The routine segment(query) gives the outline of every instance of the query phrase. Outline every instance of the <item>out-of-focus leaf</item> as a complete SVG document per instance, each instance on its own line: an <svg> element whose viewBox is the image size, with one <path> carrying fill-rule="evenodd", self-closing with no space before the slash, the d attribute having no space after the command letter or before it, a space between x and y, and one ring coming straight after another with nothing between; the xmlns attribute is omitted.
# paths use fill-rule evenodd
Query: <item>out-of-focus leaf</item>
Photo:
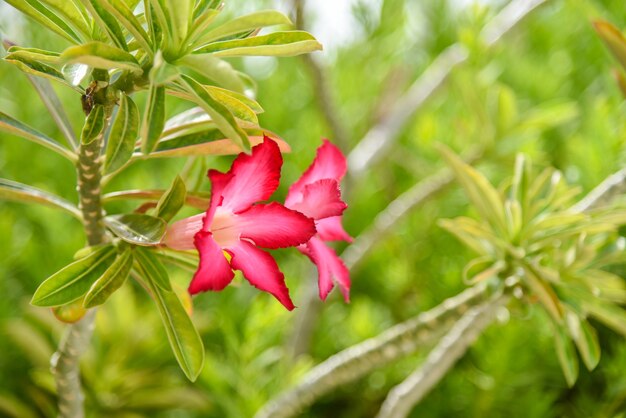
<svg viewBox="0 0 626 418"><path fill-rule="evenodd" d="M151 84L149 94L144 113L141 128L140 135L142 139L141 149L144 154L149 154L155 147L162 132L165 120L165 87Z"/></svg>
<svg viewBox="0 0 626 418"><path fill-rule="evenodd" d="M135 258L139 269L143 272L143 277L148 278L154 282L160 289L167 291L171 291L172 289L169 277L165 268L152 251L142 248L136 248L135 254L136 254Z"/></svg>
<svg viewBox="0 0 626 418"><path fill-rule="evenodd" d="M102 304L117 290L124 284L129 274L133 264L133 252L130 246L122 252L102 275L99 279L95 281L85 296L83 304L85 308L91 308Z"/></svg>
<svg viewBox="0 0 626 418"><path fill-rule="evenodd" d="M116 18L112 15L102 6L98 0L80 0L82 3L90 12L98 26L115 44L119 48L125 51L129 51L124 34Z"/></svg>
<svg viewBox="0 0 626 418"><path fill-rule="evenodd" d="M199 259L197 255L193 255L176 251L165 251L157 253L157 254L163 261L184 269L192 273L198 270Z"/></svg>
<svg viewBox="0 0 626 418"><path fill-rule="evenodd" d="M152 53L152 45L148 35L137 18L133 13L132 9L123 1L119 0L99 0L102 6L122 24L147 53Z"/></svg>
<svg viewBox="0 0 626 418"><path fill-rule="evenodd" d="M534 271L529 267L525 269L524 275L525 282L533 293L537 297L548 313L549 313L556 324L561 324L563 320L563 308L561 302L551 286L546 281L543 277L538 277L537 272Z"/></svg>
<svg viewBox="0 0 626 418"><path fill-rule="evenodd" d="M6 2L35 20L43 26L53 31L73 43L80 43L81 39L61 18L38 2L37 1L19 0L8 0Z"/></svg>
<svg viewBox="0 0 626 418"><path fill-rule="evenodd" d="M564 376L569 387L573 386L578 378L579 368L578 360L574 346L568 335L564 331L563 327L556 325L554 334L556 351Z"/></svg>
<svg viewBox="0 0 626 418"><path fill-rule="evenodd" d="M211 117L211 118L225 135L246 152L250 152L250 144L247 134L240 128L231 112L221 103L214 99L208 91L203 86L193 79L183 74L182 79L187 90L190 93L195 97L197 102Z"/></svg>
<svg viewBox="0 0 626 418"><path fill-rule="evenodd" d="M139 112L136 105L131 98L123 93L120 102L120 106L112 126L106 151L106 157L104 167L104 173L110 173L120 168L131 158L138 135L139 121Z"/></svg>
<svg viewBox="0 0 626 418"><path fill-rule="evenodd" d="M521 120L515 131L524 131L532 129L544 130L564 124L576 119L579 114L578 104L572 102L560 102L556 103L547 103L535 108Z"/></svg>
<svg viewBox="0 0 626 418"><path fill-rule="evenodd" d="M442 219L438 221L438 225L446 230L458 238L462 242L478 254L489 256L490 255L495 255L496 251L491 239L493 235L490 231L486 230L481 224L472 219L463 217L452 219Z"/></svg>
<svg viewBox="0 0 626 418"><path fill-rule="evenodd" d="M160 242L161 238L165 232L166 224L162 219L145 214L131 213L133 214L114 215L105 217L104 222L109 229L117 236L123 240L132 244L143 246L152 246L156 245Z"/></svg>
<svg viewBox="0 0 626 418"><path fill-rule="evenodd" d="M199 334L176 294L172 291L168 291L164 290L156 284L152 278L146 276L146 280L148 284L158 308L173 352L181 368L189 380L195 381L203 367L205 351Z"/></svg>
<svg viewBox="0 0 626 418"><path fill-rule="evenodd" d="M87 311L83 305L83 301L81 297L73 302L65 305L53 307L52 311L55 317L60 321L66 323L74 323L78 321L84 317Z"/></svg>
<svg viewBox="0 0 626 418"><path fill-rule="evenodd" d="M596 330L585 320L580 318L572 312L568 312L566 319L569 332L572 339L575 343L587 369L591 371L596 367L600 359L600 348Z"/></svg>
<svg viewBox="0 0 626 418"><path fill-rule="evenodd" d="M240 92L244 92L244 84L238 72L234 70L231 64L221 59L210 54L204 54L198 55L192 54L185 56L177 61L176 65L181 65L189 68L195 71L229 90Z"/></svg>
<svg viewBox="0 0 626 418"><path fill-rule="evenodd" d="M277 25L291 25L292 23L288 17L277 11L270 10L266 11L261 11L253 13L230 20L218 26L204 34L200 39L199 44L205 44L232 35L260 28Z"/></svg>
<svg viewBox="0 0 626 418"><path fill-rule="evenodd" d="M50 149L67 158L71 161L76 160L76 155L62 146L61 144L32 128L5 114L0 111L0 131L24 138Z"/></svg>
<svg viewBox="0 0 626 418"><path fill-rule="evenodd" d="M82 63L94 68L107 69L124 69L132 71L136 73L141 73L142 69L137 62L134 56L123 50L102 42L94 41L81 45L70 47L63 51L60 57L64 62L75 63Z"/></svg>
<svg viewBox="0 0 626 418"><path fill-rule="evenodd" d="M608 300L619 303L626 303L626 285L624 279L612 273L603 270L595 269L587 269L579 275L580 279L585 283L593 295Z"/></svg>
<svg viewBox="0 0 626 418"><path fill-rule="evenodd" d="M104 106L100 105L95 105L87 117L81 133L81 143L85 145L89 144L103 135L103 131L105 122L105 113Z"/></svg>
<svg viewBox="0 0 626 418"><path fill-rule="evenodd" d="M613 74L617 84L621 92L624 99L626 99L626 76L625 76L623 71L619 69L614 69Z"/></svg>
<svg viewBox="0 0 626 418"><path fill-rule="evenodd" d="M180 176L176 176L171 186L160 199L156 208L157 216L168 222L178 213L185 203L186 197L186 186Z"/></svg>
<svg viewBox="0 0 626 418"><path fill-rule="evenodd" d="M107 202L119 200L134 199L141 199L156 200L161 198L165 192L164 190L126 190L124 191L120 191L108 193L103 196L103 200ZM200 209L206 210L210 202L210 194L199 192L193 193L187 192L185 201L186 205Z"/></svg>
<svg viewBox="0 0 626 418"><path fill-rule="evenodd" d="M313 36L306 32L302 31L288 31L284 32L275 32L271 34L242 39L216 42L204 46L193 52L198 54L211 53L216 56L223 57L250 56L293 56L320 50L322 50L322 46Z"/></svg>
<svg viewBox="0 0 626 418"><path fill-rule="evenodd" d="M70 264L44 281L35 292L31 302L34 305L47 307L57 306L69 303L81 297L88 291L91 286L105 271L117 254L112 244L99 249L86 257Z"/></svg>
<svg viewBox="0 0 626 418"><path fill-rule="evenodd" d="M71 203L55 195L27 185L0 178L0 199L10 200L22 202L36 202L51 207L58 208L64 210L78 219L82 219L81 213L79 209Z"/></svg>
<svg viewBox="0 0 626 418"><path fill-rule="evenodd" d="M622 33L614 26L610 23L605 21L595 21L593 24L596 31L605 44L624 69L626 69L626 40Z"/></svg>
<svg viewBox="0 0 626 418"><path fill-rule="evenodd" d="M625 336L626 336L626 311L623 309L610 303L603 303L602 301L591 298L586 298L580 302L583 309L596 319L617 332Z"/></svg>

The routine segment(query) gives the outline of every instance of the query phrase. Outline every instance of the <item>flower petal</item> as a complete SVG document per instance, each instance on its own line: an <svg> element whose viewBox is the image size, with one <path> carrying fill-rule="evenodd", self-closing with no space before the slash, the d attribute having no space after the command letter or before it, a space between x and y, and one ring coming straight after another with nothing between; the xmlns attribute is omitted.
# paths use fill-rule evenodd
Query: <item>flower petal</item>
<svg viewBox="0 0 626 418"><path fill-rule="evenodd" d="M340 216L348 206L341 200L341 193L338 182L333 179L323 179L307 185L303 188L302 200L290 207L316 220L334 216Z"/></svg>
<svg viewBox="0 0 626 418"><path fill-rule="evenodd" d="M200 258L198 269L194 275L188 290L192 294L210 290L217 291L224 289L233 279L234 274L221 248L217 245L210 232L202 230L195 235L195 245L199 252Z"/></svg>
<svg viewBox="0 0 626 418"><path fill-rule="evenodd" d="M324 301L336 282L337 283L343 295L345 301L349 303L349 292L351 283L348 270L341 259L337 255L333 249L329 247L318 237L313 237L306 245L306 250L302 251L316 264L318 271L318 282L320 298Z"/></svg>
<svg viewBox="0 0 626 418"><path fill-rule="evenodd" d="M283 160L278 146L270 137L265 137L263 143L253 147L251 155L241 153L235 160L230 170L227 174L232 176L225 186L222 192L223 200L221 205L235 213L248 209L255 202L267 200L279 185L280 173Z"/></svg>
<svg viewBox="0 0 626 418"><path fill-rule="evenodd" d="M344 229L341 222L342 220L342 216L334 216L316 221L316 227L319 236L322 240L327 241L345 241L349 243L353 242L353 239Z"/></svg>
<svg viewBox="0 0 626 418"><path fill-rule="evenodd" d="M271 255L257 248L251 244L245 241L240 241L236 246L230 247L227 251L232 254L231 265L236 269L242 271L243 275L252 285L261 290L271 294L289 310L293 310L295 306L291 300L285 282L284 275L280 271L275 261Z"/></svg>
<svg viewBox="0 0 626 418"><path fill-rule="evenodd" d="M211 183L211 198L209 207L206 212L206 215L203 221L203 225L202 229L209 232L215 213L218 206L222 205L223 199L223 192L225 187L232 180L232 174L228 173L222 173L217 170L213 169L209 170L207 175Z"/></svg>
<svg viewBox="0 0 626 418"><path fill-rule="evenodd" d="M346 159L341 150L325 138L323 144L318 148L316 156L312 164L294 184L290 188L287 196L286 203L288 207L300 200L305 186L322 179L334 179L339 183L345 174L347 169L347 164Z"/></svg>
<svg viewBox="0 0 626 418"><path fill-rule="evenodd" d="M162 240L162 243L168 247L177 250L190 250L195 248L194 241L194 237L198 231L202 230L203 220L206 214L202 213L175 222L168 227L165 235Z"/></svg>
<svg viewBox="0 0 626 418"><path fill-rule="evenodd" d="M267 204L260 204L252 206L247 210L236 215L238 229L241 230L241 238L247 238L253 241L257 246L268 248L282 248L299 245L308 241L316 232L314 221L308 217L297 211L289 209L280 204L275 202Z"/></svg>

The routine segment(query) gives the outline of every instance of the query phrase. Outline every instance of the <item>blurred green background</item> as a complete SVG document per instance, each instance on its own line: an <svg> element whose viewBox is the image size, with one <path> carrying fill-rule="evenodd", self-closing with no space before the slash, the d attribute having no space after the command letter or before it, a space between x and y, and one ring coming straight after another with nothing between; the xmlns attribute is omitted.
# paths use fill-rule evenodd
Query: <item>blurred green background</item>
<svg viewBox="0 0 626 418"><path fill-rule="evenodd" d="M313 55L327 87L326 98L310 62L299 57L232 60L235 65L258 80L258 100L265 109L260 123L290 142L293 153L286 155L279 198L309 164L322 137L330 137L349 155L372 127L387 120L402 96L441 52L456 42L469 51L469 60L454 69L440 90L413 114L387 147L365 171L347 177L343 188L350 207L344 216L346 228L356 239L392 200L444 167L434 145L443 142L461 154L476 145L485 149L477 167L495 182L511 174L515 152L527 152L539 166L553 165L586 191L625 164L624 100L610 73L615 64L591 26L592 19L607 19L620 28L626 27L626 9L623 0L548 0L490 48L481 41L480 31L507 2L492 0L321 0L305 4L301 23L322 41L326 51ZM345 304L336 290L323 306L307 302L316 280L314 268L296 251L275 251L298 309L290 314L268 294L261 294L241 280L219 293L202 294L194 298L194 319L203 337L208 357L197 383L187 382L172 356L155 307L138 285L126 285L99 312L92 346L83 363L89 417L249 417L270 398L289 386L311 367L332 354L434 306L465 288L460 271L474 255L438 226L437 219L472 213L459 186L454 183L412 210L387 233L377 236L370 252L352 270L351 304ZM569 390L558 366L546 317L539 309L511 310L509 317L489 329L426 399L413 412L411 417L619 417L626 408L626 343L598 323L603 352L599 366L592 374L582 369L578 384ZM0 417L54 417L54 387L48 364L63 328L48 310L29 307L28 300L40 282L66 264L85 242L80 223L52 209L0 201ZM0 134L0 177L30 184L76 202L73 166L63 159L19 138ZM318 401L303 417L373 417L388 390L412 371L422 359L417 354ZM0 62L0 109L57 139L62 137L24 75L11 65ZM67 44L0 2L0 32L20 45L60 51ZM139 187L166 188L185 161L171 159L139 163L108 186L107 191ZM293 2L226 0L225 16L275 7L292 14ZM78 94L56 86L77 130L83 119ZM293 339L308 312L313 310L310 339L304 330L297 341ZM206 157L206 166L227 169L231 157ZM186 287L191 274L172 269L172 279ZM185 109L180 101L169 97L167 112L172 115ZM135 202L106 207L110 213L139 205Z"/></svg>

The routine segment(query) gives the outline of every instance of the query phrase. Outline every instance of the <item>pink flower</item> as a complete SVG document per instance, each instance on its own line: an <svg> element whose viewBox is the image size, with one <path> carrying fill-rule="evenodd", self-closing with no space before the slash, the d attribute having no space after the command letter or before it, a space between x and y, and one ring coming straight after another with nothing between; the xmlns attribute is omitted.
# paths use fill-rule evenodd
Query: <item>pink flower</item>
<svg viewBox="0 0 626 418"><path fill-rule="evenodd" d="M324 301L336 282L346 301L349 301L350 278L348 270L334 250L326 245L324 241L332 241L341 240L352 243L352 239L343 228L341 222L343 212L347 206L341 199L339 183L345 174L347 169L346 158L339 149L325 139L323 145L318 148L316 158L299 180L290 187L285 203L286 207L296 210L314 219L317 232L307 243L298 246L299 251L307 255L317 267L320 298Z"/></svg>
<svg viewBox="0 0 626 418"><path fill-rule="evenodd" d="M224 289L234 278L233 269L242 271L244 277L255 287L271 294L290 310L294 308L283 275L272 256L258 247L274 249L300 245L307 242L316 233L314 221L303 214L275 202L264 204L254 204L268 199L278 186L282 161L280 150L274 141L266 137L262 143L253 147L251 155L241 154L235 159L230 170L226 174L210 169L208 173L212 188L210 205L205 214L199 214L176 222L169 227L163 241L168 247L179 250L198 249L200 257L199 266L189 286L190 294L209 290L218 291ZM231 257L229 261L225 255L224 251Z"/></svg>

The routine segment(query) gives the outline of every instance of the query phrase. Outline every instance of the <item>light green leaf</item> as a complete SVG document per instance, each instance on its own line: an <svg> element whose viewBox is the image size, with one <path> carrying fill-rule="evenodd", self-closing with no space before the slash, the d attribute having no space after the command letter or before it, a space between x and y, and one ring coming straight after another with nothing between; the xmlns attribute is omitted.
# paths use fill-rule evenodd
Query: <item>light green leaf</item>
<svg viewBox="0 0 626 418"><path fill-rule="evenodd" d="M50 51L34 48L24 48L16 46L13 46L8 49L8 53L4 58L5 60L18 59L24 58L29 61L36 61L44 63L53 64L60 64L60 55L58 52Z"/></svg>
<svg viewBox="0 0 626 418"><path fill-rule="evenodd" d="M563 321L563 307L560 300L552 287L535 271L528 265L524 270L524 282L528 287L537 297L542 305L551 316L555 323L560 325Z"/></svg>
<svg viewBox="0 0 626 418"><path fill-rule="evenodd" d="M95 105L92 109L87 118L83 127L81 134L81 143L86 145L101 137L104 134L105 114L104 106L100 105Z"/></svg>
<svg viewBox="0 0 626 418"><path fill-rule="evenodd" d="M84 64L67 64L62 67L61 71L63 75L70 85L74 86L78 86L91 74L92 68Z"/></svg>
<svg viewBox="0 0 626 418"><path fill-rule="evenodd" d="M179 48L183 47L188 33L193 11L194 0L165 0L164 5L169 14L171 34L175 45Z"/></svg>
<svg viewBox="0 0 626 418"><path fill-rule="evenodd" d="M161 198L165 192L164 190L122 190L124 191L119 191L108 193L103 196L103 200L106 202L121 200L136 199L156 200ZM197 208L205 211L210 202L210 193L200 192L192 193L188 192L186 198L186 205Z"/></svg>
<svg viewBox="0 0 626 418"><path fill-rule="evenodd" d="M199 334L177 295L173 292L164 290L157 285L152 278L146 276L146 280L156 303L164 325L168 339L174 354L181 368L189 380L195 381L203 367L205 351Z"/></svg>
<svg viewBox="0 0 626 418"><path fill-rule="evenodd" d="M6 2L33 19L43 26L53 31L73 43L77 43L81 42L80 37L58 16L46 8L40 3L36 1L20 0L6 0Z"/></svg>
<svg viewBox="0 0 626 418"><path fill-rule="evenodd" d="M0 199L24 202L36 202L47 206L64 210L80 220L83 218L78 208L68 201L57 196L39 189L23 184L0 178Z"/></svg>
<svg viewBox="0 0 626 418"><path fill-rule="evenodd" d="M567 383L569 387L572 387L575 383L578 377L579 369L579 365L574 346L568 335L565 332L563 328L557 325L555 328L554 336L555 340L555 347L560 364Z"/></svg>
<svg viewBox="0 0 626 418"><path fill-rule="evenodd" d="M82 88L76 86L69 83L65 78L63 74L56 69L46 64L29 58L23 55L17 54L9 54L4 60L18 67L22 71L28 75L41 77L60 82L71 87L81 93L83 92Z"/></svg>
<svg viewBox="0 0 626 418"><path fill-rule="evenodd" d="M244 151L242 148L229 139L223 139L225 135L216 129L212 131L208 130L201 133L179 137L162 141L160 142L155 150L149 157L159 158L168 157L181 157L207 155L235 155ZM291 149L287 143L271 134L271 137L276 142L283 153L290 152ZM263 134L257 136L251 135L248 136L251 146L259 145L263 140ZM270 135L268 131L264 132L268 135Z"/></svg>
<svg viewBox="0 0 626 418"><path fill-rule="evenodd" d="M105 217L104 222L107 227L117 236L123 240L132 244L143 246L153 246L159 244L162 237L165 232L166 224L162 219L145 214L131 213L133 214L114 215Z"/></svg>
<svg viewBox="0 0 626 418"><path fill-rule="evenodd" d="M63 305L71 302L83 296L97 279L103 274L114 259L116 255L116 251L112 245L108 245L96 251L84 258L70 264L47 279L42 283L36 291L32 299L31 304L38 306L49 307Z"/></svg>
<svg viewBox="0 0 626 418"><path fill-rule="evenodd" d="M214 88L211 86L204 86L205 90L218 102L224 105L233 116L240 120L252 123L254 125L258 125L258 119L254 111L246 104L234 95L238 93L229 94L228 90L218 88ZM168 92L172 95L191 101L195 100L195 95L191 94L186 91L181 91L173 89ZM243 99L247 101L250 99Z"/></svg>
<svg viewBox="0 0 626 418"><path fill-rule="evenodd" d="M184 66L193 70L221 86L227 89L239 92L244 92L244 84L238 72L234 70L231 64L221 59L210 54L192 54L185 56L177 61L176 64Z"/></svg>
<svg viewBox="0 0 626 418"><path fill-rule="evenodd" d="M80 33L84 39L89 39L91 32L88 21L85 20L84 16L73 1L63 0L36 0L53 9L62 19L65 22L72 26L76 33Z"/></svg>
<svg viewBox="0 0 626 418"><path fill-rule="evenodd" d="M129 274L133 264L133 250L128 246L113 262L97 281L95 281L85 296L83 303L84 308L91 308L102 304L117 290L124 284Z"/></svg>
<svg viewBox="0 0 626 418"><path fill-rule="evenodd" d="M623 309L611 303L603 303L602 301L591 298L587 298L581 301L582 308L593 317L624 336L626 336L626 311Z"/></svg>
<svg viewBox="0 0 626 418"><path fill-rule="evenodd" d="M322 46L313 36L306 32L302 31L287 31L285 32L275 32L267 35L257 36L249 38L225 41L211 43L200 48L193 52L199 54L210 53L219 57L254 56L293 56L320 50L322 50Z"/></svg>
<svg viewBox="0 0 626 418"><path fill-rule="evenodd" d="M142 276L151 280L161 289L167 291L172 291L170 280L166 269L152 251L138 247L135 252L136 256L135 257L139 269L143 272Z"/></svg>
<svg viewBox="0 0 626 418"><path fill-rule="evenodd" d="M626 39L618 29L611 24L605 21L595 21L593 24L597 32L605 44L624 69L626 69Z"/></svg>
<svg viewBox="0 0 626 418"><path fill-rule="evenodd" d="M115 17L108 12L104 8L98 0L80 0L87 10L89 10L90 14L94 19L98 26L102 31L105 34L113 41L117 47L125 51L129 51L124 34Z"/></svg>
<svg viewBox="0 0 626 418"><path fill-rule="evenodd" d="M237 123L233 115L226 106L216 100L211 95L203 86L193 79L185 75L181 75L186 90L196 98L196 102L209 114L211 118L222 132L237 145L241 147L246 152L250 152L250 143L247 135Z"/></svg>
<svg viewBox="0 0 626 418"><path fill-rule="evenodd" d="M0 131L24 138L36 143L44 146L67 158L71 161L75 161L77 157L74 153L65 148L59 143L36 130L1 112L0 113Z"/></svg>
<svg viewBox="0 0 626 418"><path fill-rule="evenodd" d="M596 330L584 319L580 319L574 312L567 312L566 320L570 336L575 343L586 367L591 371L596 367L600 359L600 348Z"/></svg>
<svg viewBox="0 0 626 418"><path fill-rule="evenodd" d="M119 0L99 0L102 6L110 13L132 34L134 38L148 54L151 54L153 49L151 41L148 35L137 18L133 13L132 9L123 1Z"/></svg>
<svg viewBox="0 0 626 418"><path fill-rule="evenodd" d="M207 27L211 24L220 12L221 11L217 9L209 8L209 9L202 11L200 15L192 19L191 27L189 33L187 37L187 44L195 45L199 44L201 45L203 43L196 42L202 35L205 31ZM196 13L194 10L194 16Z"/></svg>
<svg viewBox="0 0 626 418"><path fill-rule="evenodd" d="M579 274L577 277L583 282L593 295L603 299L619 303L626 303L626 283L623 278L613 273L607 271L596 269L587 269ZM622 250L619 254L623 256Z"/></svg>
<svg viewBox="0 0 626 418"><path fill-rule="evenodd" d="M158 86L151 84L148 99L146 103L146 107L143 118L140 135L142 139L141 149L144 154L148 154L154 149L163 130L165 119L165 88L162 86Z"/></svg>
<svg viewBox="0 0 626 418"><path fill-rule="evenodd" d="M132 54L118 48L101 42L95 41L81 45L70 47L63 51L61 58L64 62L75 63L82 63L94 68L107 69L124 69L139 73L143 71Z"/></svg>
<svg viewBox="0 0 626 418"><path fill-rule="evenodd" d="M288 17L277 11L270 10L266 11L260 11L233 19L211 30L203 35L200 39L199 44L205 44L232 35L253 30L260 28L277 25L291 25L292 23Z"/></svg>
<svg viewBox="0 0 626 418"><path fill-rule="evenodd" d="M129 96L122 94L118 111L112 126L106 151L106 159L104 165L104 173L110 173L120 168L131 158L138 135L139 121L139 112L135 104Z"/></svg>
<svg viewBox="0 0 626 418"><path fill-rule="evenodd" d="M186 197L186 186L180 176L176 176L171 186L160 199L156 208L157 216L168 222L178 213L185 203Z"/></svg>
<svg viewBox="0 0 626 418"><path fill-rule="evenodd" d="M149 78L151 83L160 86L176 79L180 76L180 72L177 66L169 63L164 60L161 51L158 51L155 55L153 66L149 73Z"/></svg>

